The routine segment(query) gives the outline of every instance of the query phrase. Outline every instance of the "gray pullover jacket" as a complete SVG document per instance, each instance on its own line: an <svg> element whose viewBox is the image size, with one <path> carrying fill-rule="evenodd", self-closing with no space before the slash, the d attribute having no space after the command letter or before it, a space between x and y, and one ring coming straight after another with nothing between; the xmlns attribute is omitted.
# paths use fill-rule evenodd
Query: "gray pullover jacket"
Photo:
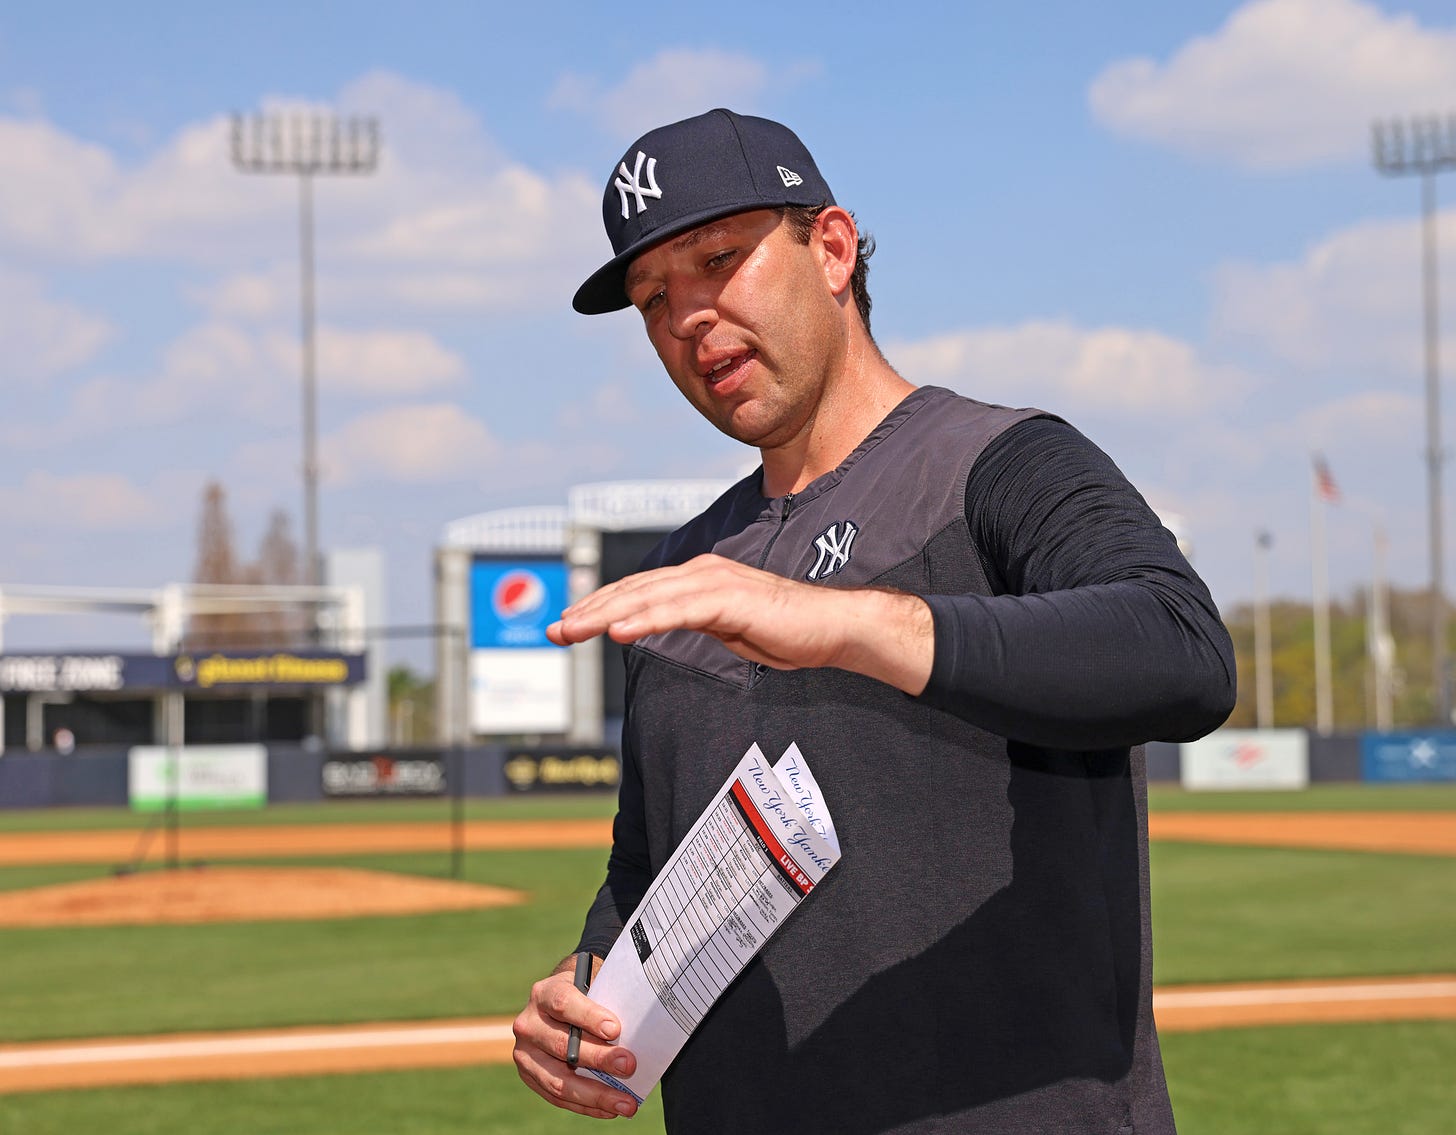
<svg viewBox="0 0 1456 1135"><path fill-rule="evenodd" d="M662 1087L669 1133L872 1135L951 1132L1168 1135L1174 1128L1152 1017L1144 741L1193 739L1219 725L1233 706L1233 650L1209 595L1147 505L1103 454L1062 422L922 387L909 395L841 466L791 497L764 500L756 473L660 545L644 566L683 562L707 550L820 586L887 586L925 596L935 617L936 651L931 684L918 699L856 674L831 669L775 672L742 660L709 637L685 631L650 637L629 650L623 781L606 881L589 913L580 948L605 954L650 881L751 742L773 758L796 741L813 769L838 827L844 858L715 1005L667 1074Z"/></svg>

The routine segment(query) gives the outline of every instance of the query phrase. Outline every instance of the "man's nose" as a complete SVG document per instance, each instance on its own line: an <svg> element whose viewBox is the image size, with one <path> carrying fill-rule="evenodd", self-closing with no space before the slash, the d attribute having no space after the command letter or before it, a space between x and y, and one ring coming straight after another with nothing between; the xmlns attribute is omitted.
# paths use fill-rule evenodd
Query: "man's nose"
<svg viewBox="0 0 1456 1135"><path fill-rule="evenodd" d="M688 286L668 290L668 319L669 329L673 336L682 340L692 339L711 326L716 320L716 310L711 300L701 288Z"/></svg>

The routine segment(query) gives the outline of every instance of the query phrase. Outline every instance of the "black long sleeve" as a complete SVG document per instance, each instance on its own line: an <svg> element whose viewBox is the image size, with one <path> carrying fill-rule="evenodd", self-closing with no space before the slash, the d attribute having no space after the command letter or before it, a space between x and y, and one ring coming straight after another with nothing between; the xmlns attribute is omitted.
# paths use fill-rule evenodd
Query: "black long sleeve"
<svg viewBox="0 0 1456 1135"><path fill-rule="evenodd" d="M995 596L929 596L937 645L932 674L923 699L994 733L1038 746L1084 750L1198 737L1223 723L1234 703L1235 677L1232 645L1210 595L1155 514L1107 456L1075 429L1054 419L1034 419L1012 427L990 444L971 470L966 491L966 519Z"/></svg>

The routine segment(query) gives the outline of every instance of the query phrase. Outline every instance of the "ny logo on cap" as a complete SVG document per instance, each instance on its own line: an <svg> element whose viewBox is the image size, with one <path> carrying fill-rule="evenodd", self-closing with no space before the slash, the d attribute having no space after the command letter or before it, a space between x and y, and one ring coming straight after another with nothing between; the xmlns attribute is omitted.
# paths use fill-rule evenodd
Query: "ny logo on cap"
<svg viewBox="0 0 1456 1135"><path fill-rule="evenodd" d="M621 215L624 220L630 218L628 198L630 192L635 198L638 215L646 209L645 197L661 199L662 193L655 180L656 158L648 159L640 149L636 158L635 169L629 173L625 159L619 164L619 175L613 182L621 197ZM641 180L644 161L646 165L647 185L645 189Z"/></svg>
<svg viewBox="0 0 1456 1135"><path fill-rule="evenodd" d="M803 184L803 178L795 172L780 165L775 167L786 189Z"/></svg>
<svg viewBox="0 0 1456 1135"><path fill-rule="evenodd" d="M814 540L814 546L818 553L816 561L806 575L806 580L817 581L841 570L849 563L853 542L859 530L857 524L847 520L830 526Z"/></svg>

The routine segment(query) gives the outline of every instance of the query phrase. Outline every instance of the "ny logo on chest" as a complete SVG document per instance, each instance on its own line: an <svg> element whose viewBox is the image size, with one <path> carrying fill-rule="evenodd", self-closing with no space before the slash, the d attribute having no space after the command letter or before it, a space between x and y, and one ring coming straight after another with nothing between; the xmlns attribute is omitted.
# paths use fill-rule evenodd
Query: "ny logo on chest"
<svg viewBox="0 0 1456 1135"><path fill-rule="evenodd" d="M851 560L852 548L860 527L851 521L845 520L831 525L814 540L812 547L817 554L815 562L804 577L810 581L818 581L843 570Z"/></svg>

